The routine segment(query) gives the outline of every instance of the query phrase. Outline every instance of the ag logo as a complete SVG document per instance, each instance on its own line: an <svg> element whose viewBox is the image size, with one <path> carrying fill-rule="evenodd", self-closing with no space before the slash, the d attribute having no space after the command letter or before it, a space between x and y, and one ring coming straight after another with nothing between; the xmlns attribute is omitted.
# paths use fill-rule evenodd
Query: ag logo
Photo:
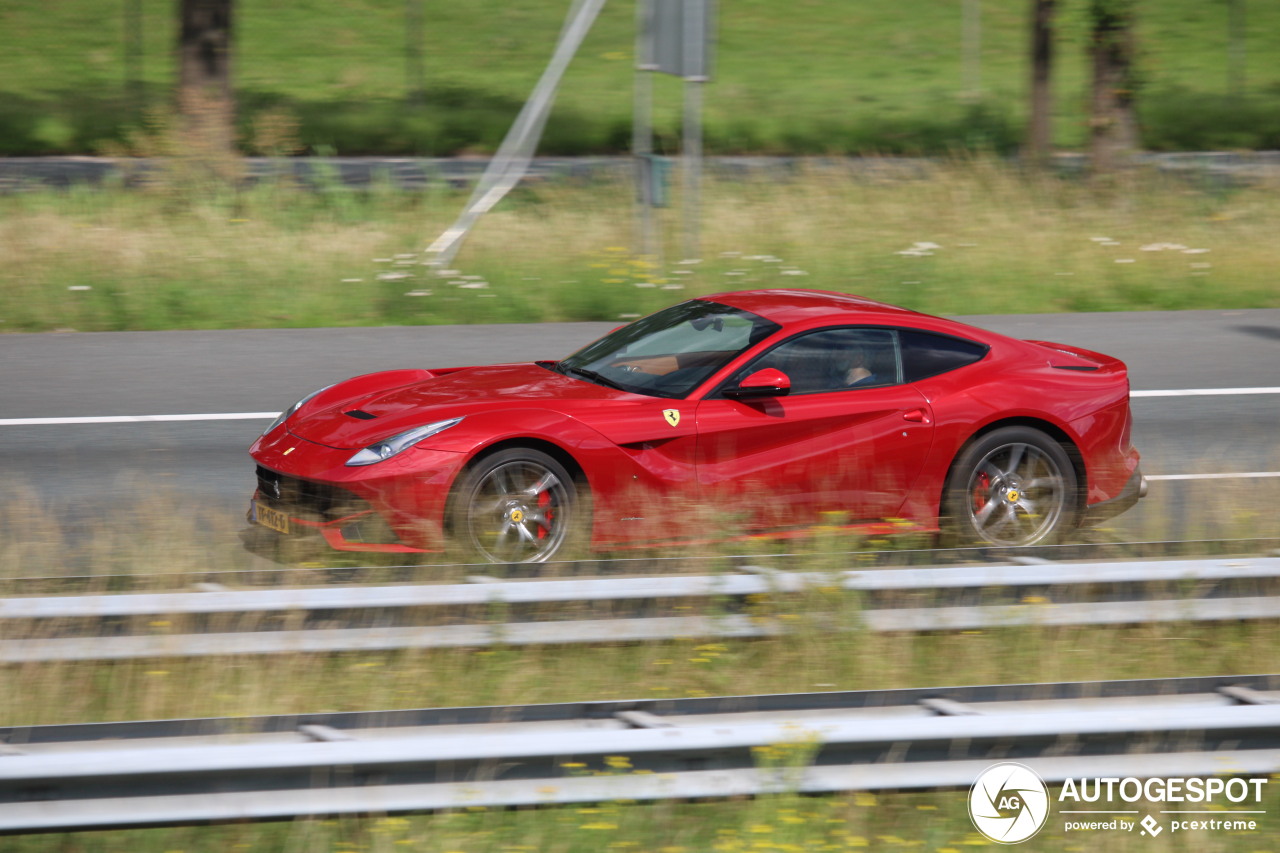
<svg viewBox="0 0 1280 853"><path fill-rule="evenodd" d="M675 409L665 409L663 414L668 423L673 427L678 425L681 416L679 410Z"/></svg>
<svg viewBox="0 0 1280 853"><path fill-rule="evenodd" d="M971 788L969 799L969 812L974 825L985 837L997 843L1010 844L1020 843L1034 836L1048 820L1050 798L1046 785L1034 771L1021 764L1007 762L994 765L982 773Z"/></svg>

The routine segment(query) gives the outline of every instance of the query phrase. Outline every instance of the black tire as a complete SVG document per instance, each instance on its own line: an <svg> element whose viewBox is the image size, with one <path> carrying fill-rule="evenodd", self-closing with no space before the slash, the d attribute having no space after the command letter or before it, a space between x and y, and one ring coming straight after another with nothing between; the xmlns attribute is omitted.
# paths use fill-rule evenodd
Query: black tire
<svg viewBox="0 0 1280 853"><path fill-rule="evenodd" d="M577 532L585 527L586 509L573 479L560 462L539 450L518 447L505 449L477 459L459 479L450 499L450 528L453 536L467 553L484 561L496 563L539 563L548 561L561 554L578 539Z"/></svg>
<svg viewBox="0 0 1280 853"><path fill-rule="evenodd" d="M1076 527L1079 511L1079 493L1076 471L1065 449L1051 437L1032 427L1012 426L997 429L968 444L959 454L948 477L943 502L943 526L948 538L958 543L1012 547L1062 542Z"/></svg>

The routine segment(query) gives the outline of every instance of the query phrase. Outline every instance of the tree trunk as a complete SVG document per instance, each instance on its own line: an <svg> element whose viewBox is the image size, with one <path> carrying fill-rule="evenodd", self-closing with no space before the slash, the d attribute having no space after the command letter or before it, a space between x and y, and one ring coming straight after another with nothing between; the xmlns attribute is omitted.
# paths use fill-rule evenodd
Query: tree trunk
<svg viewBox="0 0 1280 853"><path fill-rule="evenodd" d="M1135 108L1135 68L1134 0L1092 0L1090 11L1092 26L1090 49L1093 73L1090 127L1090 145L1091 167L1095 174L1107 174L1125 163L1138 149L1139 139Z"/></svg>
<svg viewBox="0 0 1280 853"><path fill-rule="evenodd" d="M179 82L177 104L182 121L183 142L189 153L199 155L229 155L235 144L234 122L235 110L231 76L233 0L180 0L181 22L179 42Z"/></svg>
<svg viewBox="0 0 1280 853"><path fill-rule="evenodd" d="M1032 0L1031 45L1031 78L1028 135L1027 140L1027 159L1034 164L1043 165L1048 161L1052 148L1052 100L1051 79L1053 54L1054 20L1057 0Z"/></svg>

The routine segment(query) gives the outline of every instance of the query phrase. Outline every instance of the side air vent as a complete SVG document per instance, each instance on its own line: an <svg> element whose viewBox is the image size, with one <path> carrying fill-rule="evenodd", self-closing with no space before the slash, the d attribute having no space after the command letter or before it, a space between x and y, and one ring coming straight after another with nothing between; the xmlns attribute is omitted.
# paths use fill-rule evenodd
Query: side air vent
<svg viewBox="0 0 1280 853"><path fill-rule="evenodd" d="M366 420L374 419L378 416L358 409L354 409L343 413L356 419Z"/></svg>

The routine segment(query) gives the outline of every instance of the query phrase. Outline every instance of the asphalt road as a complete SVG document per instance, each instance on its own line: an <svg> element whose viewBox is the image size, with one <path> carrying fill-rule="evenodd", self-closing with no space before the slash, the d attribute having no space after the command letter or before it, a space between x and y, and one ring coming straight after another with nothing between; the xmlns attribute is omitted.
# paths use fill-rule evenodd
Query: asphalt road
<svg viewBox="0 0 1280 853"><path fill-rule="evenodd" d="M11 495L21 493L50 513L122 510L150 493L175 506L193 502L215 513L240 514L252 489L252 464L245 451L272 414L316 388L356 374L397 367L430 367L561 357L609 330L612 323L546 325L0 335L0 470ZM1257 506L1259 490L1271 485L1271 499L1280 488L1280 377L1280 310L967 317L968 322L1018 337L1072 343L1117 356L1128 362L1134 394L1135 441L1144 455L1143 471L1156 476L1152 494L1174 495L1196 488L1225 504L1202 509L1206 512L1260 512L1274 520L1275 508ZM1169 503L1149 500L1124 518L1141 536L1154 529L1194 538L1200 497L1178 500L1179 518L1170 523L1149 517L1169 510ZM83 423L75 419L201 414L189 421ZM1270 389L1269 393L1205 394L1221 389ZM1181 392L1170 396L1147 396L1158 391Z"/></svg>

